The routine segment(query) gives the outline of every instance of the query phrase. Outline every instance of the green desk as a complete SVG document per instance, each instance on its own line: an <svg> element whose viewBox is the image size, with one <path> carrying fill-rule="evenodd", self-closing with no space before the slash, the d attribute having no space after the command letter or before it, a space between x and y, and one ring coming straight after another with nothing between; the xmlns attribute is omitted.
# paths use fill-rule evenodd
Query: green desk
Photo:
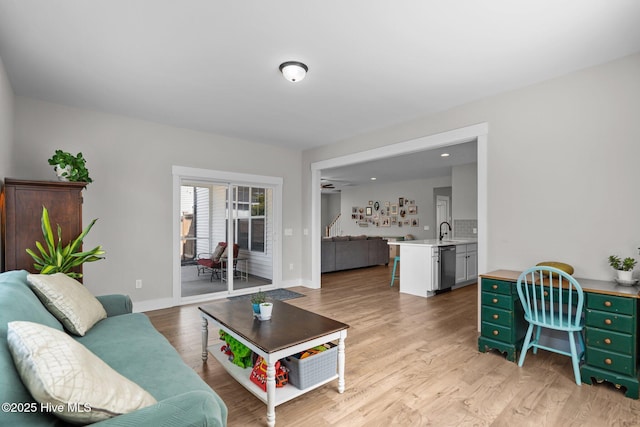
<svg viewBox="0 0 640 427"><path fill-rule="evenodd" d="M626 397L639 399L638 336L638 306L640 299L639 288L622 286L612 282L577 278L585 293L585 360L581 367L581 378L584 383L591 384L593 380L599 383L605 381L612 383L618 388L626 387ZM505 354L508 361L516 362L517 353L521 350L528 324L523 317L523 310L517 294L516 283L520 272L509 270L497 270L480 276L480 308L481 330L478 342L479 352L485 352L490 349L495 349Z"/></svg>

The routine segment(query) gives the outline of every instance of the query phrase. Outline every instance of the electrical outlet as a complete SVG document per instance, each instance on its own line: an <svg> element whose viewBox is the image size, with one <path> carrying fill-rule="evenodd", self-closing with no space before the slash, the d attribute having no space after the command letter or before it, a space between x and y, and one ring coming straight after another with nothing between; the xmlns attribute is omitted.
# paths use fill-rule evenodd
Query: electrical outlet
<svg viewBox="0 0 640 427"><path fill-rule="evenodd" d="M430 228L430 226L426 225L422 228L426 231L428 231Z"/></svg>
<svg viewBox="0 0 640 427"><path fill-rule="evenodd" d="M473 234L477 234L477 228L473 228L472 232L473 230Z"/></svg>
<svg viewBox="0 0 640 427"><path fill-rule="evenodd" d="M135 288L137 289L141 289L142 287L142 281L141 279L137 279L135 283Z"/></svg>

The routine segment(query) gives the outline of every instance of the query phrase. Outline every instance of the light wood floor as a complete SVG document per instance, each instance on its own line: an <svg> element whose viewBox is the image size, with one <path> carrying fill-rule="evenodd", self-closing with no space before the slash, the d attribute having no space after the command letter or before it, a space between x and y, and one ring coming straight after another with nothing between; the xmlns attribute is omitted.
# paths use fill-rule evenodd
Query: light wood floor
<svg viewBox="0 0 640 427"><path fill-rule="evenodd" d="M575 385L569 358L542 350L536 355L529 354L522 369L498 353L479 353L477 347L477 287L473 285L428 299L400 294L397 287L389 288L390 267L381 266L323 275L321 291L298 286L290 289L307 295L287 302L351 325L346 342L346 391L339 395L335 381L276 408L276 421L279 426L582 426L625 426L640 425L640 402L624 397L623 392L606 383L595 385ZM233 380L211 357L207 363L201 362L200 323L197 305L147 312L156 327L169 339L185 360L221 397L229 408L228 426L265 426L266 406ZM215 343L216 335L210 333L210 343Z"/></svg>

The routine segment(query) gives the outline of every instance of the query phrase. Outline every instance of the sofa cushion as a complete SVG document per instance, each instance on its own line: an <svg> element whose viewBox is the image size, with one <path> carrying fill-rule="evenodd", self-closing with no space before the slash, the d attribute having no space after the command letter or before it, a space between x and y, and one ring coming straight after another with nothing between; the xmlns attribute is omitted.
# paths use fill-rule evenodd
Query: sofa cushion
<svg viewBox="0 0 640 427"><path fill-rule="evenodd" d="M349 236L334 236L333 239L333 241L349 241Z"/></svg>
<svg viewBox="0 0 640 427"><path fill-rule="evenodd" d="M367 236L365 235L360 235L356 236L349 236L349 240L355 241L360 240L367 240Z"/></svg>
<svg viewBox="0 0 640 427"><path fill-rule="evenodd" d="M28 273L24 271L8 271L0 274L0 402L9 402L36 403L20 379L7 345L7 330L9 322L15 320L24 320L43 324L62 331L64 326L47 310L29 287L26 278ZM49 418L47 413L39 412L30 414L27 421L24 413L7 412L0 414L0 425L18 425L22 426L41 425L46 425Z"/></svg>
<svg viewBox="0 0 640 427"><path fill-rule="evenodd" d="M79 282L63 273L56 273L51 275L33 274L28 275L27 279L47 309L73 334L82 336L97 322L107 317L106 311L100 302Z"/></svg>
<svg viewBox="0 0 640 427"><path fill-rule="evenodd" d="M220 258L225 250L227 244L224 242L220 242L216 247L213 252L211 257L212 261L217 262L218 262Z"/></svg>
<svg viewBox="0 0 640 427"><path fill-rule="evenodd" d="M153 397L139 386L121 375L75 340L63 332L37 323L20 321L13 321L8 324L7 342L15 364L22 380L37 401L52 408L55 415L69 422L85 424L104 420L120 414L127 413L157 403Z"/></svg>
<svg viewBox="0 0 640 427"><path fill-rule="evenodd" d="M163 335L156 330L147 316L141 313L133 313L108 318L101 321L84 337L74 337L77 341L81 343L117 371L145 389L159 401L193 390L200 390L212 393L212 389L201 379L195 371L183 362L179 354ZM132 363L132 360L143 361L145 363Z"/></svg>

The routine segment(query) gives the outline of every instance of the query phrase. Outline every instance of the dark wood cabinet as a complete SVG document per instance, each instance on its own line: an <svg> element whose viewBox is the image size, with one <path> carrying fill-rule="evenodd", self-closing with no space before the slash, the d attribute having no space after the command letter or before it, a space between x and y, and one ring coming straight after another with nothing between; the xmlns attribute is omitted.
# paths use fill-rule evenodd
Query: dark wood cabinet
<svg viewBox="0 0 640 427"><path fill-rule="evenodd" d="M62 244L65 245L82 232L82 191L87 183L79 182L33 181L6 178L0 199L2 210L2 236L4 261L3 266L3 271L24 269L31 272L36 272L33 266L33 259L26 252L27 247L37 251L35 241L44 242L41 224L42 206L47 207L54 236L57 240L57 225L60 225L62 232Z"/></svg>

